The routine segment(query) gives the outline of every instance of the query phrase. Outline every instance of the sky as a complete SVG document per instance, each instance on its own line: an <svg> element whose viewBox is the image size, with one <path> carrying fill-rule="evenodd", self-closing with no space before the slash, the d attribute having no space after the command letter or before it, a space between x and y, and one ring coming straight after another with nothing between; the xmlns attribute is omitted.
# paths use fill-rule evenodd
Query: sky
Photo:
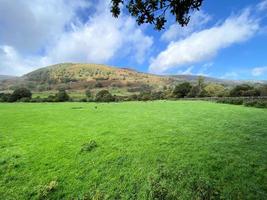
<svg viewBox="0 0 267 200"><path fill-rule="evenodd" d="M15 75L19 76L41 67L64 62L92 63L105 64L113 66L134 68L139 71L162 75L169 74L185 74L209 76L226 79L245 80L267 80L267 0L227 0L223 1L205 0L200 10L191 13L191 19L187 27L179 26L171 15L167 15L168 21L163 31L154 30L153 26L145 24L140 26L136 24L135 19L128 15L127 11L123 11L119 18L113 18L109 10L110 6L110 0L0 0L0 75Z"/></svg>

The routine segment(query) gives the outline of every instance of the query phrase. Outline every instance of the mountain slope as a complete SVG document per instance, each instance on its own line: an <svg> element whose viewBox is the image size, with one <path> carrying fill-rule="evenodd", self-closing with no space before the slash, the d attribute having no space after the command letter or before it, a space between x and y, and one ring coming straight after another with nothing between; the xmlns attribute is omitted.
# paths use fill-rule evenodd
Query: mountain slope
<svg viewBox="0 0 267 200"><path fill-rule="evenodd" d="M188 81L192 83L196 83L199 76L189 75L177 75L163 76L140 72L127 68L120 68L97 64L64 63L54 65L38 69L21 77L10 77L2 76L3 81L0 84L0 90L9 90L18 87L24 86L29 88L34 91L44 91L55 90L62 88L75 91L78 90L83 90L89 87L93 89L103 87L122 88L133 91L138 91L140 88L149 86L155 89L164 87L165 86L172 86L185 81ZM204 77L206 83L215 83L222 84L226 86L230 86L247 82L248 81L238 81L226 80L209 77ZM249 82L254 84L263 83L259 81L255 82Z"/></svg>
<svg viewBox="0 0 267 200"><path fill-rule="evenodd" d="M0 81L11 79L17 78L14 76L4 75L0 75Z"/></svg>
<svg viewBox="0 0 267 200"><path fill-rule="evenodd" d="M106 65L94 64L85 64L67 63L59 64L39 69L23 76L23 79L30 81L43 82L63 83L72 82L85 81L83 82L96 81L110 81L131 82L135 82L153 84L157 84L165 81L167 77L158 76L150 74L145 73L141 73L131 69L111 67Z"/></svg>

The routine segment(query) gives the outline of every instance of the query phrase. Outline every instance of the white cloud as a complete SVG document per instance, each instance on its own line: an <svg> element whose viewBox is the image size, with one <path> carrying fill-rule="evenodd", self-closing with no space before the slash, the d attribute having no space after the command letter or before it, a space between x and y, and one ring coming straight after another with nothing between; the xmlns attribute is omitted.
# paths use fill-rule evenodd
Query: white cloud
<svg viewBox="0 0 267 200"><path fill-rule="evenodd" d="M0 46L0 74L3 74L20 75L28 71L34 70L33 69L37 66L44 66L48 63L45 58L46 57L40 57L36 56L32 57L28 57L26 58L21 56L13 47L9 46Z"/></svg>
<svg viewBox="0 0 267 200"><path fill-rule="evenodd" d="M131 57L136 63L142 63L153 43L153 38L144 34L144 31L136 25L134 19L123 14L117 19L112 17L109 10L109 1L99 1L90 8L90 13L86 10L88 13L88 18L82 17L85 22L80 20L78 10L89 8L88 0L83 0L72 1L68 0L37 0L29 1L19 0L15 2L8 0L2 0L0 3L0 23L1 27L0 32L0 74L13 74L20 75L28 72L36 68L61 62L82 62L105 63L115 58L126 56Z"/></svg>
<svg viewBox="0 0 267 200"><path fill-rule="evenodd" d="M266 74L267 74L267 66L265 67L257 67L252 69L252 75L255 76L260 76Z"/></svg>
<svg viewBox="0 0 267 200"><path fill-rule="evenodd" d="M210 16L202 11L195 11L191 16L190 21L188 25L184 27L179 26L177 23L173 24L162 34L161 39L165 41L168 41L175 40L181 37L185 37L196 31L198 31L204 27L211 19L211 16Z"/></svg>
<svg viewBox="0 0 267 200"><path fill-rule="evenodd" d="M191 67L189 67L185 70L184 71L180 70L176 73L178 74L187 75L192 75L193 74L192 71L194 68L192 65Z"/></svg>
<svg viewBox="0 0 267 200"><path fill-rule="evenodd" d="M238 16L232 16L225 20L224 23L215 26L209 29L202 30L202 31L193 33L192 35L184 39L179 40L170 42L167 48L157 55L157 57L151 59L151 63L149 68L150 72L155 73L163 73L169 70L174 68L192 64L202 61L208 60L216 55L218 51L231 45L245 41L250 38L256 33L259 28L259 24L257 20L252 18L248 9L247 9Z"/></svg>
<svg viewBox="0 0 267 200"><path fill-rule="evenodd" d="M75 20L75 13L77 9L82 8L86 8L90 5L84 0L68 1L70 0L56 0L58 1L50 0L18 0L14 1L10 0L1 0L0 3L0 44L3 45L13 46L15 48L20 52L24 54L33 53L37 52L45 45L48 43L51 43L61 35L65 27L70 21Z"/></svg>
<svg viewBox="0 0 267 200"><path fill-rule="evenodd" d="M238 73L234 72L228 72L226 73L222 76L219 78L224 79L237 79L239 77Z"/></svg>
<svg viewBox="0 0 267 200"><path fill-rule="evenodd" d="M104 7L98 12L90 18L86 24L81 26L74 26L72 31L63 35L59 40L49 55L53 62L65 62L69 61L76 62L91 62L102 63L108 61L118 54L130 53L134 52L135 58L138 62L142 62L145 56L147 51L153 43L152 37L147 36L142 32L140 28L137 28L134 20L130 17L123 16L118 19L113 18L109 12L108 7ZM125 51L121 49L125 47Z"/></svg>
<svg viewBox="0 0 267 200"><path fill-rule="evenodd" d="M256 6L259 11L263 11L267 9L267 0L263 0L258 4L256 5L258 6Z"/></svg>

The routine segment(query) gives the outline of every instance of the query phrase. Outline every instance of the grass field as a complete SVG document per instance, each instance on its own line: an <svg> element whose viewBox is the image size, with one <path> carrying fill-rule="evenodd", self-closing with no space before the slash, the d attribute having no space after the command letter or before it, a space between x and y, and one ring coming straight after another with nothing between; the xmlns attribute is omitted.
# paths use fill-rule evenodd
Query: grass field
<svg viewBox="0 0 267 200"><path fill-rule="evenodd" d="M267 109L249 108L243 106L227 105L196 101L183 101L173 102L156 101L154 102L136 102L101 104L85 103L0 104L0 199L171 199L267 199Z"/></svg>

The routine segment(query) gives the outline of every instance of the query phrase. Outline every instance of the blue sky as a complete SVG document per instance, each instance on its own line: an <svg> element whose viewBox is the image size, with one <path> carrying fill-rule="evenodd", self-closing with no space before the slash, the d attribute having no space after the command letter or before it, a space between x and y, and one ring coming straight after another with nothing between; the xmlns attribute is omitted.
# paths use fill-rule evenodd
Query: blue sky
<svg viewBox="0 0 267 200"><path fill-rule="evenodd" d="M205 0L200 11L192 13L191 21L187 27L183 28L176 24L170 15L165 30L159 32L154 30L152 26L146 25L138 26L133 18L125 12L117 19L112 18L109 9L109 1L99 0L78 0L74 1L68 0L0 0L0 74L21 75L40 67L63 62L101 63L121 67L130 67L140 71L158 74L187 74L204 75L228 79L248 79L267 80L267 0L229 0L223 1Z"/></svg>

